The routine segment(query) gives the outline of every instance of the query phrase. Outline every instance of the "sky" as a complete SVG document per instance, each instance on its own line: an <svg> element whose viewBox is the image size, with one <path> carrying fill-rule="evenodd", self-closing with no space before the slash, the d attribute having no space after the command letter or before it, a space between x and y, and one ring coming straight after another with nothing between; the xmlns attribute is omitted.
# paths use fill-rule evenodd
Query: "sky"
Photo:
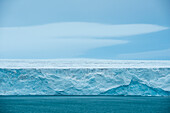
<svg viewBox="0 0 170 113"><path fill-rule="evenodd" d="M170 60L170 0L0 0L0 59L47 59L80 58L104 59L123 60Z"/></svg>

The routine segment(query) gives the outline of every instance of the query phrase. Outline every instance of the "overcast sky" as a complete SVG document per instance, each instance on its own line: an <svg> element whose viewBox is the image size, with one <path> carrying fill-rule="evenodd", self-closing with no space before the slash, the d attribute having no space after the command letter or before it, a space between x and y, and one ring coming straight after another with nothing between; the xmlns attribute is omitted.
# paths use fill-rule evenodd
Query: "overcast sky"
<svg viewBox="0 0 170 113"><path fill-rule="evenodd" d="M0 0L0 59L46 59L69 58L86 58L107 59L140 60L170 60L170 0Z"/></svg>

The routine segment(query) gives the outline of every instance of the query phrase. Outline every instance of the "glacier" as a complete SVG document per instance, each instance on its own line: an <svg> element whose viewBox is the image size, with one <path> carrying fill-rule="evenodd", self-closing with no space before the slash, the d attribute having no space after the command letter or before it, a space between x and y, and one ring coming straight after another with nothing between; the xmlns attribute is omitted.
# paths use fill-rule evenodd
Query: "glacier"
<svg viewBox="0 0 170 113"><path fill-rule="evenodd" d="M170 61L125 61L103 60L91 60L80 59L76 60L0 60L0 95L121 95L152 96L170 96Z"/></svg>

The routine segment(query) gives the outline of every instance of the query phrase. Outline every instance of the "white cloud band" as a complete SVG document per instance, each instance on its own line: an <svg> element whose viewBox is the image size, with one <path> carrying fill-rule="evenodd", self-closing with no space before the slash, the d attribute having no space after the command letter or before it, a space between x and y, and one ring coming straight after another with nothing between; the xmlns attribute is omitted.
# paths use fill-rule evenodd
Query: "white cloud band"
<svg viewBox="0 0 170 113"><path fill-rule="evenodd" d="M154 59L152 60L159 59L169 59L170 57L170 49L165 49L163 50L157 50L153 51L141 52L135 53L121 54L116 57L118 59L134 59L138 60L145 59Z"/></svg>
<svg viewBox="0 0 170 113"><path fill-rule="evenodd" d="M72 37L76 38L85 37L118 37L136 35L148 33L155 32L168 29L169 28L161 26L149 24L132 24L118 25L100 24L96 23L80 22L65 22L63 23L56 23L43 25L26 27L14 27L4 28L0 28L0 31L1 37L6 38L11 38L15 37L20 38L33 38L52 37L60 37L58 38L65 37Z"/></svg>

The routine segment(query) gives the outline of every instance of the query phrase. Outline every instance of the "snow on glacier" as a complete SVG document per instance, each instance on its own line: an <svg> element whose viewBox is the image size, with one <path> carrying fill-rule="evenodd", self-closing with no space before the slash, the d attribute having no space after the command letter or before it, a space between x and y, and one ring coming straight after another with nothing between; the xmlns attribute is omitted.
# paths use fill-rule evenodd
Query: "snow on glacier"
<svg viewBox="0 0 170 113"><path fill-rule="evenodd" d="M83 59L69 59L65 60L63 59L61 60L0 60L0 95L130 95L153 96L166 96L170 95L170 61L123 61L105 60Z"/></svg>

